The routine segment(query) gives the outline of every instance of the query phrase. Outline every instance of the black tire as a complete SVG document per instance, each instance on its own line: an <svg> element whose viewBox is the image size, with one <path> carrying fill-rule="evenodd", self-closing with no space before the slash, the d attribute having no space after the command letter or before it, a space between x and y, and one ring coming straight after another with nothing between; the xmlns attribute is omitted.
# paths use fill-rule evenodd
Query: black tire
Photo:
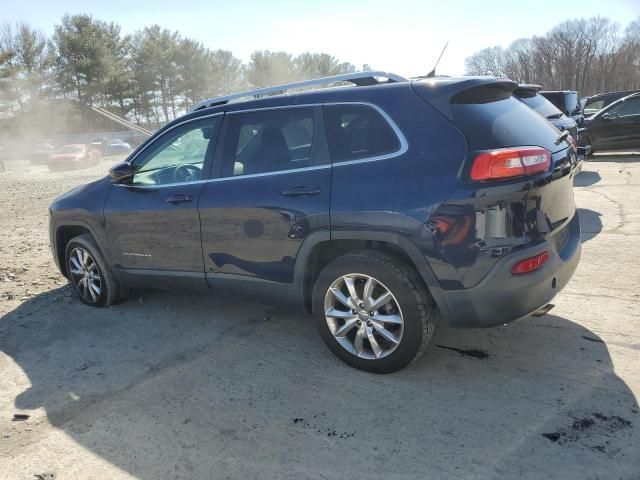
<svg viewBox="0 0 640 480"><path fill-rule="evenodd" d="M356 368L375 373L390 373L401 369L415 360L424 352L432 337L434 331L437 310L430 295L419 279L415 270L400 259L382 252L371 250L366 250L346 254L335 259L323 269L314 285L312 304L314 320L324 342L333 353L346 363ZM355 273L372 277L383 284L393 296L402 314L404 331L398 344L387 356L372 359L360 358L343 347L333 335L325 317L325 298L330 288L341 276Z"/></svg>
<svg viewBox="0 0 640 480"><path fill-rule="evenodd" d="M591 146L591 149L588 155L585 156L585 158L592 158L594 153L595 153L595 150L591 141L591 138L587 136L585 139L585 144Z"/></svg>
<svg viewBox="0 0 640 480"><path fill-rule="evenodd" d="M123 288L116 279L91 235L84 234L79 236L72 238L67 245L65 251L65 263L66 269L70 283L76 295L85 304L96 307L106 307L123 301L127 295L127 290ZM81 249L87 252L95 263L96 267L95 271L100 279L99 285L100 290L95 299L84 290L80 284L76 281L80 276L72 273L73 266L71 259L72 254L76 249Z"/></svg>

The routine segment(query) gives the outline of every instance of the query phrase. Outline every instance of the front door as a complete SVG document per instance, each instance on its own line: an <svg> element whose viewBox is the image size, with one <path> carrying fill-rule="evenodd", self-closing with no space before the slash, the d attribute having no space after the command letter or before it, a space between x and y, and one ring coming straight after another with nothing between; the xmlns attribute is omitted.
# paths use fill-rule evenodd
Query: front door
<svg viewBox="0 0 640 480"><path fill-rule="evenodd" d="M177 272L197 272L200 283L205 284L200 232L200 223L197 204L215 148L215 143L222 117L215 116L188 121L178 125L158 137L131 160L135 173L131 183L113 185L105 206L105 218L108 241L117 267L129 271L135 270L140 275L152 273L156 277L168 276L178 279L182 276Z"/></svg>
<svg viewBox="0 0 640 480"><path fill-rule="evenodd" d="M329 230L329 214L331 171L320 107L296 107L248 112L227 112L223 129L224 145L213 166L218 178L206 183L199 201L205 268L209 282L214 292L223 290L231 283L237 285L245 280L262 281L273 284L289 284L293 283L294 265L302 242L313 232Z"/></svg>
<svg viewBox="0 0 640 480"><path fill-rule="evenodd" d="M621 103L595 118L593 129L593 135L595 146L600 150L613 149L611 150L636 149L640 148L640 97L633 97Z"/></svg>

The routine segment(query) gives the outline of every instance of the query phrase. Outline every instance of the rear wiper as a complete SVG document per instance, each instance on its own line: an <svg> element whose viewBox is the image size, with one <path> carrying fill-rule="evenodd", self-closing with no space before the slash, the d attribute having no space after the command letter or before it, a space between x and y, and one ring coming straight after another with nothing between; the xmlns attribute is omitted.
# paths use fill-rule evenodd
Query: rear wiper
<svg viewBox="0 0 640 480"><path fill-rule="evenodd" d="M568 138L570 134L569 131L565 131L555 140L554 144L558 145Z"/></svg>
<svg viewBox="0 0 640 480"><path fill-rule="evenodd" d="M546 117L548 119L556 119L561 118L563 114L561 113L557 113L555 114L551 114Z"/></svg>

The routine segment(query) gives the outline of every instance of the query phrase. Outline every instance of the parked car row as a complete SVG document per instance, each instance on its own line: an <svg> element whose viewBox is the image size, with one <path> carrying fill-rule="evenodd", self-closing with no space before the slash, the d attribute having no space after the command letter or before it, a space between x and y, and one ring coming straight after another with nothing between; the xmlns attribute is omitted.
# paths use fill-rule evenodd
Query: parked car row
<svg viewBox="0 0 640 480"><path fill-rule="evenodd" d="M47 164L50 171L56 171L87 168L98 165L101 158L101 152L91 145L81 144L68 144L62 146L55 150L53 154L49 156Z"/></svg>
<svg viewBox="0 0 640 480"><path fill-rule="evenodd" d="M120 139L108 139L104 137L93 138L89 144L83 144L79 143L58 145L54 140L46 139L40 141L34 144L31 151L30 160L33 165L43 164L48 166L50 170L60 170L74 168L85 168L98 164L102 157L108 155L127 154L131 152L132 148L130 144Z"/></svg>

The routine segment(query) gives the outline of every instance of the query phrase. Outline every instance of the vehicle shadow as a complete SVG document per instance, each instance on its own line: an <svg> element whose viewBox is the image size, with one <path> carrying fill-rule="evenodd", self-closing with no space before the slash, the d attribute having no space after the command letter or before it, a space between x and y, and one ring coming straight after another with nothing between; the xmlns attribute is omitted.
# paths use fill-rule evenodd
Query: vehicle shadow
<svg viewBox="0 0 640 480"><path fill-rule="evenodd" d="M34 430L23 437L36 441L47 422L87 450L136 478L369 478L391 473L397 478L505 477L516 471L519 478L622 478L638 464L638 404L632 392L614 371L607 345L594 333L569 319L550 315L488 330L454 330L439 324L432 345L421 359L402 371L386 376L363 373L341 363L322 345L310 318L288 310L210 297L148 291L114 308L92 309L67 296L68 286L34 297L0 319L0 347L24 378L9 385L0 398L14 402L16 411L34 416L20 425ZM43 470L56 469L57 454L44 435L38 459ZM57 477L72 478L74 471L56 471ZM20 456L3 464L17 470Z"/></svg>
<svg viewBox="0 0 640 480"><path fill-rule="evenodd" d="M594 238L603 230L603 226L601 218L602 214L593 210L582 208L578 208L577 211L580 219L581 235L581 242L584 243Z"/></svg>
<svg viewBox="0 0 640 480"><path fill-rule="evenodd" d="M593 185L597 183L602 179L598 172L582 170L578 175L574 177L574 187L585 187Z"/></svg>

